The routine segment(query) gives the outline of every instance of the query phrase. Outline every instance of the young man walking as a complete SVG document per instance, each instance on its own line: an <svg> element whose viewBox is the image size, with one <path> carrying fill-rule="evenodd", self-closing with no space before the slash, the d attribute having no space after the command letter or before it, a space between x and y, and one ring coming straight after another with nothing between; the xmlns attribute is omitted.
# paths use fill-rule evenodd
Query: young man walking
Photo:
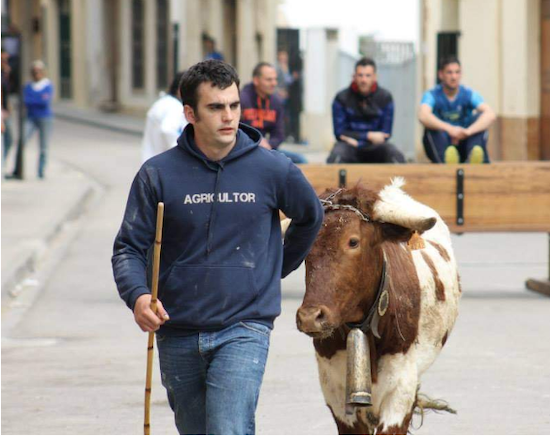
<svg viewBox="0 0 550 436"><path fill-rule="evenodd" d="M460 84L461 80L461 65L459 60L453 56L445 59L440 63L438 75L441 83L432 89L425 92L422 99L418 116L419 120L425 128L423 142L425 151L429 159L435 163L489 163L489 158L486 147L488 135L487 130L495 119L495 114L489 106L477 92Z"/></svg>
<svg viewBox="0 0 550 436"><path fill-rule="evenodd" d="M183 76L180 89L188 124L178 141L178 146L148 160L136 175L130 193L123 222L114 244L113 271L120 295L134 312L135 320L143 331L156 331L162 378L179 432L183 434L253 434L255 430L255 412L269 347L269 339L274 320L281 311L281 279L298 267L307 254L322 223L323 209L314 191L297 167L281 154L260 147L261 135L257 130L240 123L239 77L231 66L221 61L207 60L194 65ZM165 203L164 229L161 259L158 313L153 313L150 308L151 297L146 278L147 252L154 242L156 211L158 201ZM279 209L293 220L282 246Z"/></svg>

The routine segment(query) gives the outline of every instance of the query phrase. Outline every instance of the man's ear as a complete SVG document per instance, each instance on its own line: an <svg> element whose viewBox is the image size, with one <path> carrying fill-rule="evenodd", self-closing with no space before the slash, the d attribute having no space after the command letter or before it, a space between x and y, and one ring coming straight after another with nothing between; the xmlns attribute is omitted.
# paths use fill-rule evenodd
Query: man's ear
<svg viewBox="0 0 550 436"><path fill-rule="evenodd" d="M189 123L193 124L196 123L196 119L195 112L192 107L188 105L184 105L184 113L185 117Z"/></svg>

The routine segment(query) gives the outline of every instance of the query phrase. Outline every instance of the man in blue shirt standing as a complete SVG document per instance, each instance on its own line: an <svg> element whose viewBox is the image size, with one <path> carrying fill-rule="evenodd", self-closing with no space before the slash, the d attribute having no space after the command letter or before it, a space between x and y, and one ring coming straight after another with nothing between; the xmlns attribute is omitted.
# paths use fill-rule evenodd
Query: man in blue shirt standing
<svg viewBox="0 0 550 436"><path fill-rule="evenodd" d="M487 130L495 119L495 115L491 108L486 104L480 94L467 87L460 85L461 77L461 66L459 60L455 57L450 57L443 60L440 65L438 75L441 83L423 95L419 112L419 121L424 125L425 129L423 140L425 151L430 160L435 163L490 163L486 147L488 134Z"/></svg>
<svg viewBox="0 0 550 436"><path fill-rule="evenodd" d="M38 167L38 177L42 180L45 176L45 171L50 133L51 133L53 115L51 107L51 103L53 96L53 86L50 80L46 77L45 70L45 65L41 60L37 60L32 63L31 74L33 79L24 86L23 97L27 112L27 119L25 125L25 131L24 138L26 143L37 129L39 133L39 143L40 149Z"/></svg>

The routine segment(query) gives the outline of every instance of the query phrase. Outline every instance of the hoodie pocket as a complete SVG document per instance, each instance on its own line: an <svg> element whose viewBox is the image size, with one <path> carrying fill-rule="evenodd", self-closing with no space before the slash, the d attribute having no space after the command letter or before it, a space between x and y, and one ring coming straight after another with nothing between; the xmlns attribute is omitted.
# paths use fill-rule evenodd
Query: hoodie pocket
<svg viewBox="0 0 550 436"><path fill-rule="evenodd" d="M253 274L253 269L244 267L207 266L174 266L167 280L161 293L161 300L170 317L169 324L193 328L224 326L235 317L253 317L258 315L256 300L258 293Z"/></svg>

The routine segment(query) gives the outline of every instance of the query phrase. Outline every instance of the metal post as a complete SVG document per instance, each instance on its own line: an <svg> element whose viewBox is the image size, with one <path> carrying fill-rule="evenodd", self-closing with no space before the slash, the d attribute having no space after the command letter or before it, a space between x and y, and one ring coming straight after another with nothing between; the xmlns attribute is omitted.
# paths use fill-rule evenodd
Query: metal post
<svg viewBox="0 0 550 436"><path fill-rule="evenodd" d="M341 188L345 188L347 183L347 173L346 169L341 169L339 172L339 187Z"/></svg>

